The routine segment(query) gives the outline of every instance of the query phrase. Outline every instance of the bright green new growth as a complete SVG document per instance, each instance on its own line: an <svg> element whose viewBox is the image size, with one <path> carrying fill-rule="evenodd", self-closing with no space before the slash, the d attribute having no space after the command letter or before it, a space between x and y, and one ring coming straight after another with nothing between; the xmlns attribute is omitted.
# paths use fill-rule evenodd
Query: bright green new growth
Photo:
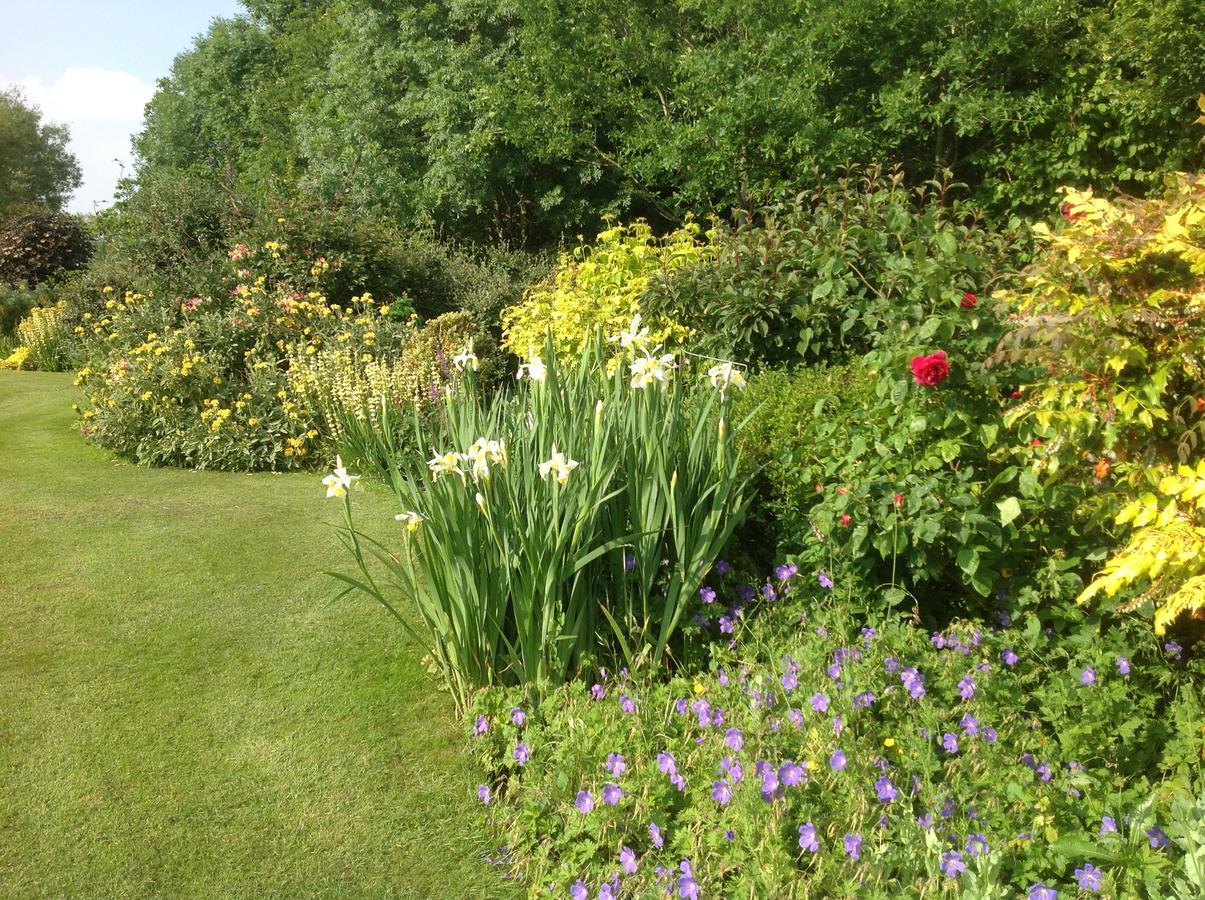
<svg viewBox="0 0 1205 900"><path fill-rule="evenodd" d="M357 561L359 577L338 576L383 603L405 624L395 605L398 597L414 597L426 628L421 635L462 710L477 687L505 683L526 684L537 694L588 667L618 660L630 667L665 664L681 648L677 636L683 613L744 513L748 503L731 425L725 419L731 397L704 380L674 376L665 357L605 374L603 344L597 336L575 366L558 364L549 342L547 367L532 364L514 393L483 399L468 376L459 394L447 395L443 417L429 427L416 418L417 442L435 455L428 463L409 454L396 458L393 479L406 541L400 554L364 536L353 524L349 499L344 539ZM651 361L659 375L641 380Z"/></svg>
<svg viewBox="0 0 1205 900"><path fill-rule="evenodd" d="M667 281L673 272L714 259L715 248L698 240L700 227L692 222L662 238L655 238L648 223L641 220L627 226L617 225L602 231L591 246L582 245L561 256L557 268L546 278L529 289L520 303L502 310L503 346L516 356L527 357L545 345L546 335L551 332L552 347L560 359L570 360L588 347L596 330L614 335L639 313L642 298L655 280ZM676 349L688 335L690 330L667 316L658 316L649 322L653 341Z"/></svg>

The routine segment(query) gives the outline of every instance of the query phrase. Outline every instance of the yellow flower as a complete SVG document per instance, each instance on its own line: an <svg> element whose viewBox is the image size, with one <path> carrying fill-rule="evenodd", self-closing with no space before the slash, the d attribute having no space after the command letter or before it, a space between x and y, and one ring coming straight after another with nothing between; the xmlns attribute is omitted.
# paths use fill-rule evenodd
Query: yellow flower
<svg viewBox="0 0 1205 900"><path fill-rule="evenodd" d="M893 737L889 737L884 740L884 747L889 748L894 748L896 743Z"/></svg>
<svg viewBox="0 0 1205 900"><path fill-rule="evenodd" d="M422 516L412 510L408 510L394 516L397 521L405 523L407 531L412 534L416 533L424 520Z"/></svg>
<svg viewBox="0 0 1205 900"><path fill-rule="evenodd" d="M260 420L253 417L248 419L248 425L255 426L259 424Z"/></svg>
<svg viewBox="0 0 1205 900"><path fill-rule="evenodd" d="M699 695L704 693L706 689L704 685L696 680L693 685L693 690L696 695Z"/></svg>

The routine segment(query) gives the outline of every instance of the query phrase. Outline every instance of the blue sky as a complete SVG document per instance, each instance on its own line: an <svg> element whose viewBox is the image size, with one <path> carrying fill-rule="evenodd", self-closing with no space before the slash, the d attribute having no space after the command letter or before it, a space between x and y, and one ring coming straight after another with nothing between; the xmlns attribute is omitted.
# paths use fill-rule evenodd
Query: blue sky
<svg viewBox="0 0 1205 900"><path fill-rule="evenodd" d="M72 132L72 148L83 169L84 182L68 207L85 213L109 203L122 166L130 167L129 138L141 128L143 106L150 97L157 79L168 74L174 57L191 46L194 38L205 31L214 17L227 17L243 11L238 0L63 0L0 0L0 87L19 85L30 99L42 108L44 119L67 124Z"/></svg>

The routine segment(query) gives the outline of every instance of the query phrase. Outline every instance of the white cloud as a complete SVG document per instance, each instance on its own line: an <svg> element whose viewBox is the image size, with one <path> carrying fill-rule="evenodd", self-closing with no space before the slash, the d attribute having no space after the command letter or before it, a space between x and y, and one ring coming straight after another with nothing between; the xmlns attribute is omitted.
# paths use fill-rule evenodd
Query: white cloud
<svg viewBox="0 0 1205 900"><path fill-rule="evenodd" d="M132 165L131 136L142 128L144 106L154 93L154 86L127 72L91 67L67 68L58 79L47 84L36 77L27 77L13 82L24 91L29 100L41 108L44 121L66 124L71 132L70 148L78 160L83 174L83 183L68 205L72 211L87 212L110 203L123 166L128 175Z"/></svg>

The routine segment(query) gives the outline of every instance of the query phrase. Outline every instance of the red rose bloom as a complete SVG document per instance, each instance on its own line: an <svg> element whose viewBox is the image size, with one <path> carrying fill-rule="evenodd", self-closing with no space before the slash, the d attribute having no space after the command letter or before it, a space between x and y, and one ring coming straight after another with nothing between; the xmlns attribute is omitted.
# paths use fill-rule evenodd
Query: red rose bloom
<svg viewBox="0 0 1205 900"><path fill-rule="evenodd" d="M974 308L977 304L977 298L975 294L971 292L966 292L963 296L960 304L962 308L968 308L966 309Z"/></svg>
<svg viewBox="0 0 1205 900"><path fill-rule="evenodd" d="M847 527L851 524L852 520L851 516L848 514L843 514L840 519L840 523L842 527Z"/></svg>
<svg viewBox="0 0 1205 900"><path fill-rule="evenodd" d="M915 357L911 360L910 367L917 384L933 387L938 385L949 375L950 367L945 352L940 350L928 355Z"/></svg>
<svg viewBox="0 0 1205 900"><path fill-rule="evenodd" d="M905 498L903 493L896 493L893 498L893 503L896 508L901 507L903 503Z"/></svg>

